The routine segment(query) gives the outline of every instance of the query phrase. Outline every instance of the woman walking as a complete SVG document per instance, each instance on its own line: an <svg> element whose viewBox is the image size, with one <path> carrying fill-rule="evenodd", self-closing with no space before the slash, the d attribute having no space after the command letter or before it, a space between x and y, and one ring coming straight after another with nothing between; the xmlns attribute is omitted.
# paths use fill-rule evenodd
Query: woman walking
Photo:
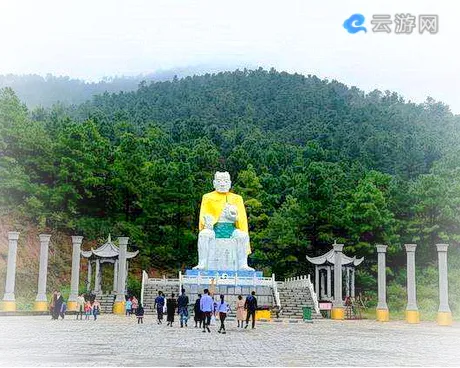
<svg viewBox="0 0 460 368"><path fill-rule="evenodd" d="M167 306L167 319L168 325L172 327L172 325L174 321L174 317L177 307L177 302L175 298L174 299L175 295L176 294L172 293L170 298L167 299L166 308Z"/></svg>
<svg viewBox="0 0 460 368"><path fill-rule="evenodd" d="M246 318L246 312L244 307L245 303L242 298L242 295L238 295L238 299L236 303L236 315L238 323L238 327L239 327L243 328L243 324Z"/></svg>
<svg viewBox="0 0 460 368"><path fill-rule="evenodd" d="M221 294L220 297L220 305L219 303L218 308L220 323L220 329L219 327L218 333L226 334L225 328L225 324L224 324L229 308L228 304L224 301L224 295Z"/></svg>
<svg viewBox="0 0 460 368"><path fill-rule="evenodd" d="M197 325L199 324L199 328L201 328L203 318L203 314L200 308L200 306L201 294L198 294L198 298L195 302L194 309L194 314L195 328L197 328L198 327Z"/></svg>

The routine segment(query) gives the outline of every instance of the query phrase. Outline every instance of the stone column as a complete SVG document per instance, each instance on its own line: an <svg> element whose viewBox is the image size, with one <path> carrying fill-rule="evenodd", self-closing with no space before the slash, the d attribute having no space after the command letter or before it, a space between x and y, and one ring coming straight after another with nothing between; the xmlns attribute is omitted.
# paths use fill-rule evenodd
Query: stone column
<svg viewBox="0 0 460 368"><path fill-rule="evenodd" d="M378 256L378 304L376 310L376 317L378 321L385 322L389 321L389 312L386 300L386 261L385 259L386 255L387 245L376 245Z"/></svg>
<svg viewBox="0 0 460 368"><path fill-rule="evenodd" d="M114 273L113 288L113 292L116 293L118 289L117 282L118 284L118 260L115 260L114 265Z"/></svg>
<svg viewBox="0 0 460 368"><path fill-rule="evenodd" d="M5 290L2 305L2 311L16 311L15 290L15 281L16 267L17 247L19 235L19 232L13 232L8 232L8 245L9 243L8 252L7 271L5 285Z"/></svg>
<svg viewBox="0 0 460 368"><path fill-rule="evenodd" d="M95 284L94 293L97 294L101 292L101 270L100 259L96 259L95 264L96 262L95 273Z"/></svg>
<svg viewBox="0 0 460 368"><path fill-rule="evenodd" d="M353 267L352 271L351 284L351 296L354 300L355 296L355 270Z"/></svg>
<svg viewBox="0 0 460 368"><path fill-rule="evenodd" d="M324 299L325 296L326 286L325 287L326 283L325 276L326 276L324 271L326 270L322 269L323 272L320 272L320 281L321 281L320 285L321 295L320 294L321 299Z"/></svg>
<svg viewBox="0 0 460 368"><path fill-rule="evenodd" d="M333 244L334 254L334 297L333 306L331 314L331 318L337 320L344 320L344 311L342 295L342 256L343 244Z"/></svg>
<svg viewBox="0 0 460 368"><path fill-rule="evenodd" d="M125 277L127 257L127 246L129 238L127 237L118 237L119 244L118 275L118 288L116 297L115 302L113 308L113 313L116 314L123 315L124 313L125 295L124 291L125 287Z"/></svg>
<svg viewBox="0 0 460 368"><path fill-rule="evenodd" d="M90 292L91 290L92 271L92 269L91 260L88 258L88 265L87 282L87 291Z"/></svg>
<svg viewBox="0 0 460 368"><path fill-rule="evenodd" d="M345 267L346 271L346 297L349 297L350 295L350 269L349 267Z"/></svg>
<svg viewBox="0 0 460 368"><path fill-rule="evenodd" d="M438 255L439 289L439 296L440 302L438 311L437 322L440 325L447 326L452 325L452 314L449 306L448 299L448 275L447 258L448 244L436 244Z"/></svg>
<svg viewBox="0 0 460 368"><path fill-rule="evenodd" d="M40 246L40 254L39 269L38 288L38 292L35 300L34 307L34 311L48 311L48 300L46 295L47 277L49 246L51 235L45 234L39 234Z"/></svg>
<svg viewBox="0 0 460 368"><path fill-rule="evenodd" d="M72 242L73 246L72 255L71 285L70 293L67 305L67 309L70 311L77 311L77 300L79 289L79 276L80 266L81 250L81 246L83 238L82 236L72 236Z"/></svg>
<svg viewBox="0 0 460 368"><path fill-rule="evenodd" d="M128 276L129 264L128 260L126 260L126 267L124 277L124 289L123 291L126 296L127 293L127 280Z"/></svg>
<svg viewBox="0 0 460 368"><path fill-rule="evenodd" d="M413 324L419 323L419 311L417 306L416 297L416 291L415 268L415 252L417 245L415 244L405 244L406 251L407 255L407 291L408 301L406 309L406 322Z"/></svg>
<svg viewBox="0 0 460 368"><path fill-rule="evenodd" d="M329 264L327 267L327 292L326 294L328 299L331 299L332 297L332 286L332 282L331 267Z"/></svg>
<svg viewBox="0 0 460 368"><path fill-rule="evenodd" d="M315 265L315 292L319 297L320 293L319 286L320 285L319 278L319 270L317 265Z"/></svg>

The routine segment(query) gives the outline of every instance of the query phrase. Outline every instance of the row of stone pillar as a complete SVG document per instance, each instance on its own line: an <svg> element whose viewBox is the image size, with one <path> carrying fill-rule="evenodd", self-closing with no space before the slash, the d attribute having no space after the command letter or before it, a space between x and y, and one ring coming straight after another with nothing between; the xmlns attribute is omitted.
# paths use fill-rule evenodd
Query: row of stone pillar
<svg viewBox="0 0 460 368"><path fill-rule="evenodd" d="M2 302L2 311L16 311L15 286L17 247L20 232L8 232L8 251L7 272L5 284L5 290ZM38 291L34 305L34 310L39 311L48 311L48 302L46 293L49 245L51 235L47 234L39 234L40 246L40 255L38 285ZM128 237L119 237L119 254L117 274L118 278L116 294L116 298L114 306L114 313L120 314L124 314L125 290L125 286L127 274L126 270L127 260L127 251ZM77 300L79 288L79 277L82 236L72 236L72 260L71 289L67 305L70 311L77 309Z"/></svg>
<svg viewBox="0 0 460 368"><path fill-rule="evenodd" d="M448 285L447 256L448 244L436 244L438 255L439 289L439 306L437 319L438 325L452 325L452 316L448 301ZM420 319L416 296L415 261L415 256L416 244L405 244L407 259L407 304L405 314L407 322L412 324L419 323ZM386 300L386 262L385 258L387 245L376 245L378 257L378 302L376 310L376 316L377 320L382 322L389 321L389 311ZM342 272L341 261L343 244L334 244L335 259L334 270L334 284L335 297L331 317L334 319L344 319L344 310L342 298Z"/></svg>
<svg viewBox="0 0 460 368"><path fill-rule="evenodd" d="M17 251L17 247L20 232L8 232L8 251L7 272L5 284L5 290L2 302L2 311L16 311L15 284L16 267ZM46 294L47 273L48 259L48 251L51 235L47 234L39 234L40 246L39 276L38 281L38 292L35 300L34 307L35 310L47 310L48 306Z"/></svg>

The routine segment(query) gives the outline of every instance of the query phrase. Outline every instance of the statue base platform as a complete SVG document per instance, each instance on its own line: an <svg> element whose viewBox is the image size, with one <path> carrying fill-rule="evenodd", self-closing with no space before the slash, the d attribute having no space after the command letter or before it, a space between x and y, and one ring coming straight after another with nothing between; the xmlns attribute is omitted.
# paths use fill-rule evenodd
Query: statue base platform
<svg viewBox="0 0 460 368"><path fill-rule="evenodd" d="M184 272L186 276L192 276L196 277L201 276L210 277L214 277L222 279L223 278L233 278L238 277L249 278L256 278L258 279L263 277L262 271L245 271L223 270L204 270L188 269Z"/></svg>

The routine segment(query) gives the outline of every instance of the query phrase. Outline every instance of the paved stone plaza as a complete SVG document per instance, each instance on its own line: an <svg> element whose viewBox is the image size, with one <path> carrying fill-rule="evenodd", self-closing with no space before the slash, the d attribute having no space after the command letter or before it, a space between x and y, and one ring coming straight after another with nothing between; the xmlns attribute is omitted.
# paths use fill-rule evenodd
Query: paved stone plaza
<svg viewBox="0 0 460 368"><path fill-rule="evenodd" d="M422 323L418 325L408 325L403 322L380 323L372 321L338 321L324 320L311 323L259 323L254 330L240 330L235 327L236 321L229 322L227 335L217 334L215 325L210 334L191 327L180 329L177 325L172 328L165 325L158 326L151 315L146 317L143 325L137 325L136 318L102 315L98 321L76 321L74 316L67 316L67 320L51 321L47 316L33 317L0 317L0 366L156 366L160 365L185 366L244 366L296 366L300 365L333 366L355 365L362 366L418 366L423 365L458 366L460 361L460 324L449 327L440 327L433 323Z"/></svg>

